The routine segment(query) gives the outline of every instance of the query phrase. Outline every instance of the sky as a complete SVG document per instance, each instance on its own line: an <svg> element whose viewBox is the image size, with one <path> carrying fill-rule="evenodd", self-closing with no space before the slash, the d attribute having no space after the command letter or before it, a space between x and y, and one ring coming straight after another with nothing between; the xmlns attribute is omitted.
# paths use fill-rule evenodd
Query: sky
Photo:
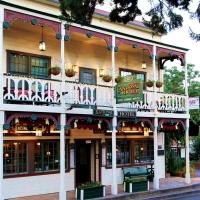
<svg viewBox="0 0 200 200"><path fill-rule="evenodd" d="M183 16L184 20L183 27L179 29L173 31L164 36L163 35L162 42L164 43L168 43L173 45L182 47L190 49L187 53L187 58L186 62L190 64L194 64L196 69L200 71L200 58L199 60L200 54L200 42L197 42L191 39L189 35L189 27L191 27L195 32L200 33L200 23L194 20L191 20L189 15L185 12L181 11L177 11ZM109 0L105 0L105 2L103 6L97 7L104 10L109 11L112 5L111 1ZM138 7L143 10L141 11L148 10L147 3L144 2L147 0L139 0ZM190 7L190 10L194 11L197 7L199 1L195 0L194 0ZM135 19L140 20L140 17Z"/></svg>

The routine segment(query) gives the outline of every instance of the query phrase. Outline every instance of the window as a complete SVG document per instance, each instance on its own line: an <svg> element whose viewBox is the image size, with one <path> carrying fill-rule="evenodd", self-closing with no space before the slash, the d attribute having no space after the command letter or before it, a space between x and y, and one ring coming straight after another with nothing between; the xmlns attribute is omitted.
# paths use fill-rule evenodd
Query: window
<svg viewBox="0 0 200 200"><path fill-rule="evenodd" d="M31 55L29 54L16 52L12 52L8 51L8 72L13 74L26 75L30 75L36 78L48 78L49 76L50 58L48 57Z"/></svg>
<svg viewBox="0 0 200 200"><path fill-rule="evenodd" d="M134 144L134 163L141 163L152 162L154 158L153 143L153 141L147 140L145 141L135 141Z"/></svg>
<svg viewBox="0 0 200 200"><path fill-rule="evenodd" d="M3 171L5 175L16 174L24 173L27 172L27 145L26 143L16 142L4 142L3 149L3 162L4 166L3 167Z"/></svg>
<svg viewBox="0 0 200 200"><path fill-rule="evenodd" d="M96 84L96 71L95 69L81 68L80 69L80 81L81 83L90 84Z"/></svg>
<svg viewBox="0 0 200 200"><path fill-rule="evenodd" d="M122 140L120 140L116 142L116 147L117 151L116 154L117 164L120 165L126 164L130 164L130 141ZM107 157L106 155L107 161L107 165L110 166L112 165L112 143L111 141L107 143Z"/></svg>
<svg viewBox="0 0 200 200"><path fill-rule="evenodd" d="M144 72L130 70L124 69L120 69L120 75L122 76L135 75L136 79L142 80L143 82L144 84L146 80L146 73ZM144 85L144 90L145 88L145 83Z"/></svg>
<svg viewBox="0 0 200 200"><path fill-rule="evenodd" d="M34 164L34 168L35 172L44 172L48 171L59 170L60 164L60 143L57 141L42 141L40 142L36 142L35 145L35 153L34 157L35 161ZM66 158L66 168L68 168L68 145L66 142L65 160Z"/></svg>

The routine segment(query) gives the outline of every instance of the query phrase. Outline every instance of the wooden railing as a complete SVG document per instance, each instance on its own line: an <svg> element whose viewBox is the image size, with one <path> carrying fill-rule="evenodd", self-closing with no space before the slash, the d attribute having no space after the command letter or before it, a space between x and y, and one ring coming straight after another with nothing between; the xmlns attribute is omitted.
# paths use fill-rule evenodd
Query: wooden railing
<svg viewBox="0 0 200 200"><path fill-rule="evenodd" d="M54 105L60 106L61 102L61 95L65 96L64 97L65 105L86 105L108 107L112 107L113 89L112 87L101 86L84 84L71 82L65 82L65 91L61 91L61 81L53 80L48 80L29 78L25 77L4 75L4 103L13 103L13 101L18 104L33 104L38 105L45 104L49 106ZM171 94L161 93L157 93L156 105L153 104L153 100L154 96L153 92L148 91L144 91L144 100L142 101L129 103L117 104L117 108L133 108L139 110L137 111L144 110L151 111L156 106L160 112L186 112L186 96L182 95Z"/></svg>

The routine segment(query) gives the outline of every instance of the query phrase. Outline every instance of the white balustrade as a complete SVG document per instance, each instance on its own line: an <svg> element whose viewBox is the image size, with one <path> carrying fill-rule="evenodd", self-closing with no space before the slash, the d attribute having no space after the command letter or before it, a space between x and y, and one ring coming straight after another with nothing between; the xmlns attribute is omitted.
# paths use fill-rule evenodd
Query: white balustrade
<svg viewBox="0 0 200 200"><path fill-rule="evenodd" d="M37 79L15 76L4 75L4 99L7 104L11 101L18 101L37 104L60 104L61 90L61 81L49 80ZM101 86L84 84L71 82L66 82L65 85L64 97L66 105L84 105L93 106L112 107L112 87ZM171 94L161 93L157 93L157 97L156 104L158 111L163 112L186 112L186 96L182 95ZM131 108L136 109L139 111L145 110L150 111L154 109L153 100L153 92L149 91L143 91L144 97L143 101L134 102L117 104L117 108Z"/></svg>
<svg viewBox="0 0 200 200"><path fill-rule="evenodd" d="M61 83L58 81L47 80L30 78L17 76L10 76L4 75L4 100L13 101L31 102L35 103L60 104L61 88Z"/></svg>

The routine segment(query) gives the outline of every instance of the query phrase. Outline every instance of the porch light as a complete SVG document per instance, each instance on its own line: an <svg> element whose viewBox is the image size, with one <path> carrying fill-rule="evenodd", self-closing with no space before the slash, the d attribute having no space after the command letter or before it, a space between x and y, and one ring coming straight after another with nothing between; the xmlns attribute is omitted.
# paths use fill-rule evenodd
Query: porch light
<svg viewBox="0 0 200 200"><path fill-rule="evenodd" d="M50 156L51 154L50 150L49 152L48 150L46 153L47 156Z"/></svg>
<svg viewBox="0 0 200 200"><path fill-rule="evenodd" d="M149 136L149 128L144 128L144 136Z"/></svg>
<svg viewBox="0 0 200 200"><path fill-rule="evenodd" d="M74 128L78 128L77 127L78 120L75 120L74 123Z"/></svg>
<svg viewBox="0 0 200 200"><path fill-rule="evenodd" d="M144 53L145 49L143 49L142 58L142 66L141 64L142 69L146 69L147 67L147 65L144 58Z"/></svg>
<svg viewBox="0 0 200 200"><path fill-rule="evenodd" d="M43 36L43 26L41 26L42 32L41 41L39 43L39 50L41 51L45 51L46 50L46 46Z"/></svg>
<svg viewBox="0 0 200 200"><path fill-rule="evenodd" d="M36 136L39 136L37 137L42 136L42 130L40 129L36 129Z"/></svg>
<svg viewBox="0 0 200 200"><path fill-rule="evenodd" d="M78 66L76 65L72 65L72 68L75 72L76 74L78 71Z"/></svg>
<svg viewBox="0 0 200 200"><path fill-rule="evenodd" d="M125 122L123 120L122 125L122 127L125 127Z"/></svg>
<svg viewBox="0 0 200 200"><path fill-rule="evenodd" d="M49 125L49 119L47 117L45 120L45 124L48 125Z"/></svg>
<svg viewBox="0 0 200 200"><path fill-rule="evenodd" d="M11 156L7 153L4 154L5 158L9 158Z"/></svg>
<svg viewBox="0 0 200 200"><path fill-rule="evenodd" d="M103 77L104 75L104 69L102 68L103 69L99 69L99 77Z"/></svg>
<svg viewBox="0 0 200 200"><path fill-rule="evenodd" d="M101 125L102 121L100 120L99 119L98 125L98 129L101 129Z"/></svg>
<svg viewBox="0 0 200 200"><path fill-rule="evenodd" d="M18 124L19 122L19 118L17 116L15 119L15 124Z"/></svg>

